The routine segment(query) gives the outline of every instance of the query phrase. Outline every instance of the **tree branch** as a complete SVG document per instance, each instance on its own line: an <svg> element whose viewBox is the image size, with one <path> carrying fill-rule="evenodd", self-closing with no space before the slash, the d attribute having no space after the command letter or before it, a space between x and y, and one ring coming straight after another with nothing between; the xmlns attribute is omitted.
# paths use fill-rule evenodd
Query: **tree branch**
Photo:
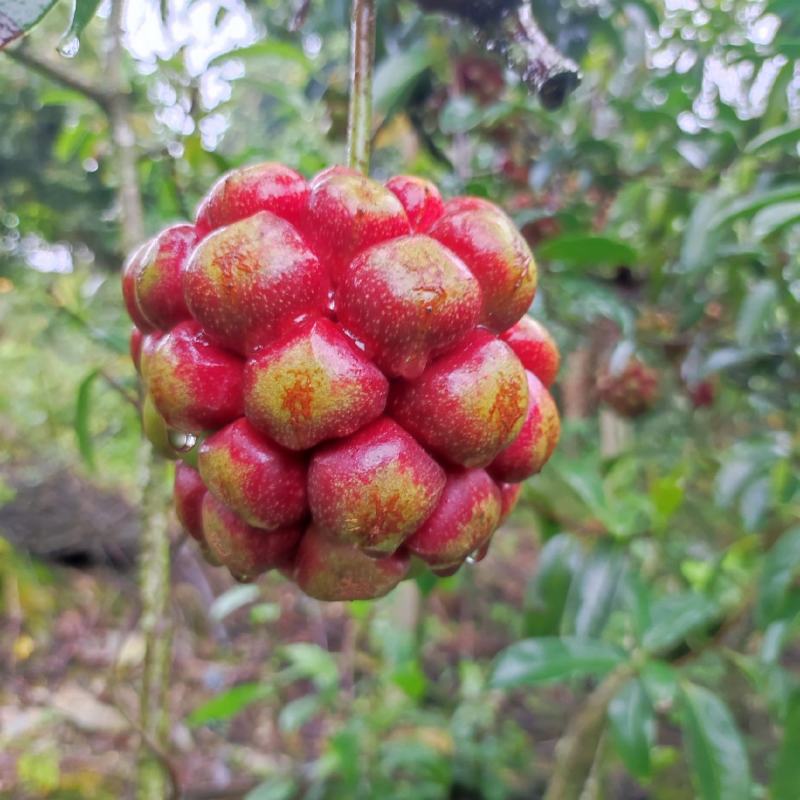
<svg viewBox="0 0 800 800"><path fill-rule="evenodd" d="M27 45L23 44L11 50L4 50L3 53L13 60L44 76L50 80L76 92L97 104L104 112L108 113L111 97L109 93L81 76L76 75L73 70L67 70L53 60L37 55L30 51Z"/></svg>
<svg viewBox="0 0 800 800"><path fill-rule="evenodd" d="M374 61L376 10L375 0L352 0L350 94L348 120L348 165L366 174L369 170L371 141L372 119L372 80Z"/></svg>

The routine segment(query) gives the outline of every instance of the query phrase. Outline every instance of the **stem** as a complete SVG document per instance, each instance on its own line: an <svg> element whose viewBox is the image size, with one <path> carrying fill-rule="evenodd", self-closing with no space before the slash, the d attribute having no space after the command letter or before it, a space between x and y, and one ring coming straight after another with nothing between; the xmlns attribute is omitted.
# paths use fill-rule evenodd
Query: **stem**
<svg viewBox="0 0 800 800"><path fill-rule="evenodd" d="M619 667L608 675L585 701L580 711L572 720L566 732L556 747L556 763L545 795L543 800L579 800L586 784L594 769L599 745L604 731L607 708L616 693L634 673L633 668L627 664Z"/></svg>
<svg viewBox="0 0 800 800"><path fill-rule="evenodd" d="M110 95L100 87L93 84L87 79L76 74L74 70L67 71L54 61L37 55L29 51L27 45L23 44L12 50L3 50L4 54L16 62L37 72L50 80L76 92L96 103L103 111L108 112Z"/></svg>
<svg viewBox="0 0 800 800"><path fill-rule="evenodd" d="M348 122L348 165L367 175L369 171L372 123L372 82L374 62L376 16L375 11L375 0L353 0L351 22L351 59L350 96Z"/></svg>

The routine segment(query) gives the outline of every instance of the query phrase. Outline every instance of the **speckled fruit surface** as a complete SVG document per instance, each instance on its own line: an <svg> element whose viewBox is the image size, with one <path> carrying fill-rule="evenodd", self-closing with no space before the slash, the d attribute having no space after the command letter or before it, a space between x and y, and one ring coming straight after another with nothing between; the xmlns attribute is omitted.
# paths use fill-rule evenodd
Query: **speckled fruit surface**
<svg viewBox="0 0 800 800"><path fill-rule="evenodd" d="M461 197L444 200L436 186L424 178L398 175L382 184L346 167L331 167L309 180L287 166L265 162L221 176L200 205L194 222L174 224L135 250L121 272L124 302L134 325L129 349L143 386L143 427L158 453L176 461L174 497L177 517L209 562L226 567L237 580L249 581L274 568L318 600L334 601L379 598L408 576L411 561L444 576L484 557L497 527L517 503L521 481L542 469L558 441L559 417L550 389L559 367L558 348L546 328L526 315L538 287L535 258L507 215L485 198Z"/></svg>

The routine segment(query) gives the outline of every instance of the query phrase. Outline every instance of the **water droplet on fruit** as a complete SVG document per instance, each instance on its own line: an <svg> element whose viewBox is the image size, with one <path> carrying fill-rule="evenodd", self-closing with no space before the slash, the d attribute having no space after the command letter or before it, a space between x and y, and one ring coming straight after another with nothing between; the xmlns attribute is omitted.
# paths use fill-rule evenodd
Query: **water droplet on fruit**
<svg viewBox="0 0 800 800"><path fill-rule="evenodd" d="M67 58L74 58L78 54L80 47L80 43L77 36L72 36L61 41L57 47L59 54Z"/></svg>
<svg viewBox="0 0 800 800"><path fill-rule="evenodd" d="M472 566L478 563L479 559L478 555L479 551L475 551L466 557L465 563Z"/></svg>
<svg viewBox="0 0 800 800"><path fill-rule="evenodd" d="M174 450L180 453L186 453L192 450L195 446L197 442L197 436L193 434L174 430L169 430L168 437L170 444Z"/></svg>

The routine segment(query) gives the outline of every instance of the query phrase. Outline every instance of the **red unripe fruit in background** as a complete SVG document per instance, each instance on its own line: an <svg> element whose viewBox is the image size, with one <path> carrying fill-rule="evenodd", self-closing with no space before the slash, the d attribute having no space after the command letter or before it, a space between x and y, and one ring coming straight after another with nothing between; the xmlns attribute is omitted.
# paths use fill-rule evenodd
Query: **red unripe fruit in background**
<svg viewBox="0 0 800 800"><path fill-rule="evenodd" d="M158 330L168 330L176 324L191 318L183 294L182 278L184 266L198 239L195 228L185 223L169 227L156 236L136 261L129 269L133 283L134 301L140 313L152 328Z"/></svg>
<svg viewBox="0 0 800 800"><path fill-rule="evenodd" d="M351 170L330 170L312 182L304 229L315 251L327 265L335 285L352 260L370 246L412 232L402 204L393 193L379 183Z"/></svg>
<svg viewBox="0 0 800 800"><path fill-rule="evenodd" d="M185 530L195 539L199 541L204 541L202 525L202 501L207 492L206 487L199 473L188 465L180 462L176 464L174 480L174 497L176 513L179 521Z"/></svg>
<svg viewBox="0 0 800 800"><path fill-rule="evenodd" d="M239 419L206 439L200 447L198 461L199 472L211 493L251 525L270 530L298 522L306 515L306 469L304 461L298 456L269 441L244 419Z"/></svg>
<svg viewBox="0 0 800 800"><path fill-rule="evenodd" d="M243 362L236 356L211 344L195 322L185 322L177 326L160 340L143 368L143 374L156 407L169 425L179 430L193 432L217 428L240 416L243 411L243 396L242 392Z"/></svg>
<svg viewBox="0 0 800 800"><path fill-rule="evenodd" d="M190 311L214 342L229 349L246 354L272 341L298 316L324 310L328 300L328 284L325 270L293 226L269 212L264 211L216 231L201 242L194 252L184 272L184 292Z"/></svg>
<svg viewBox="0 0 800 800"><path fill-rule="evenodd" d="M396 551L402 542L419 527L436 506L445 483L444 471L407 432L391 419L382 418L349 437L322 447L312 458L309 473L309 501L313 517L319 528L330 538L357 546L369 554L387 554Z"/></svg>
<svg viewBox="0 0 800 800"><path fill-rule="evenodd" d="M246 416L253 425L283 446L293 450L307 449L327 439L347 436L380 416L384 409L388 392L388 380L330 320L322 318L305 322L276 343L261 350L246 366L244 396Z"/></svg>
<svg viewBox="0 0 800 800"><path fill-rule="evenodd" d="M462 210L448 212L430 229L429 234L459 256L476 277L481 288L483 300L480 322L496 332L503 331L520 319L532 302L537 288L537 268L529 247L510 219L499 209L480 206L472 209L463 208L467 203L461 203Z"/></svg>
<svg viewBox="0 0 800 800"><path fill-rule="evenodd" d="M501 495L499 489L483 469L453 471L449 474L440 502L419 530L405 542L405 547L413 554L437 568L446 568L459 565L472 553L480 548L491 536L499 523L501 511Z"/></svg>
<svg viewBox="0 0 800 800"><path fill-rule="evenodd" d="M250 526L209 492L204 496L202 504L202 525L204 537L212 556L227 568L235 578L242 581L250 580L267 571L276 568L285 569L291 565L293 556L302 536L302 529L294 526L270 531Z"/></svg>
<svg viewBox="0 0 800 800"><path fill-rule="evenodd" d="M396 176L387 181L386 186L396 195L406 212L412 232L423 232L429 229L444 213L444 204L440 193L435 185L429 181L415 176Z"/></svg>
<svg viewBox="0 0 800 800"><path fill-rule="evenodd" d="M300 588L311 597L326 601L359 600L378 598L388 593L405 577L409 567L409 557L399 552L383 558L371 558L353 546L340 541L335 541L312 527L303 538L296 556L294 578Z"/></svg>
<svg viewBox="0 0 800 800"><path fill-rule="evenodd" d="M421 374L432 354L457 344L476 324L480 306L480 290L474 277L460 260L440 244L426 236L417 235L399 238L372 248L356 259L343 277L337 293L337 312L344 327L364 344L366 353L390 376L413 378Z"/></svg>
<svg viewBox="0 0 800 800"><path fill-rule="evenodd" d="M454 573L464 561L481 559L500 520L512 509L520 488L509 483L539 469L556 443L558 416L547 389L525 367L549 385L558 369L558 351L545 330L524 316L536 290L536 268L529 250L505 213L486 199L465 197L445 201L431 182L412 176L395 176L382 185L347 167L331 167L309 181L288 167L269 163L232 171L218 181L198 208L195 224L173 225L143 245L126 263L122 278L125 303L136 325L129 345L144 388L143 427L159 453L183 461L176 466L174 493L177 515L210 563L224 564L237 580L249 580L274 567L310 595L325 600L365 599L384 595L408 574L411 560L441 575Z"/></svg>
<svg viewBox="0 0 800 800"><path fill-rule="evenodd" d="M199 207L196 218L196 226L200 234L204 235L213 230L252 216L260 211L267 211L290 222L297 227L302 221L305 214L309 191L309 186L305 179L292 169L277 163L268 162L233 171L219 179Z"/></svg>
<svg viewBox="0 0 800 800"><path fill-rule="evenodd" d="M560 364L560 354L554 339L542 324L526 315L521 318L516 324L501 334L501 338L510 346L526 369L531 372L548 388L552 385L557 375Z"/></svg>
<svg viewBox="0 0 800 800"><path fill-rule="evenodd" d="M615 371L607 369L600 374L597 381L597 388L600 399L622 416L631 418L639 416L650 410L657 400L659 391L659 377L657 372L636 357L629 359L622 369Z"/></svg>
<svg viewBox="0 0 800 800"><path fill-rule="evenodd" d="M687 391L692 404L695 409L710 407L715 403L716 389L715 384L709 380L703 380L695 384L687 387Z"/></svg>
<svg viewBox="0 0 800 800"><path fill-rule="evenodd" d="M527 371L528 395L528 406L525 420L518 435L492 462L487 469L496 480L504 482L518 482L538 473L550 457L557 444L560 434L560 420L557 408L550 393L533 373Z"/></svg>
<svg viewBox="0 0 800 800"><path fill-rule="evenodd" d="M396 384L390 398L389 413L426 446L451 463L467 467L485 466L518 435L525 418L528 398L525 370L508 345L480 328L472 334L465 344L434 361L417 380Z"/></svg>

